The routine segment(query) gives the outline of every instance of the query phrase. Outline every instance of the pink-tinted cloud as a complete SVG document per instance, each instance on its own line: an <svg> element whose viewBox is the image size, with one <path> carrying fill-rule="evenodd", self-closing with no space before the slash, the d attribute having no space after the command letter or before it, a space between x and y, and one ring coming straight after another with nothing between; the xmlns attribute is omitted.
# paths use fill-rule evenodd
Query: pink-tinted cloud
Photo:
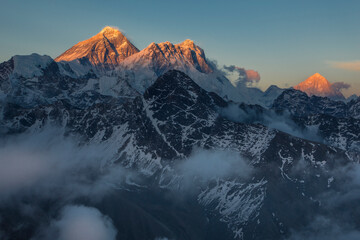
<svg viewBox="0 0 360 240"><path fill-rule="evenodd" d="M248 81L254 83L254 82L257 83L260 81L260 75L257 71L253 70L246 70L246 74Z"/></svg>
<svg viewBox="0 0 360 240"><path fill-rule="evenodd" d="M237 83L242 83L247 86L252 87L252 86L260 81L260 75L257 71L249 69L248 70L244 68L238 67L234 65L226 66L224 64L224 69L229 72L236 72L238 75Z"/></svg>
<svg viewBox="0 0 360 240"><path fill-rule="evenodd" d="M342 62L336 61L328 61L327 63L333 68L342 69L352 71L360 71L360 60L356 60L354 61L346 61Z"/></svg>

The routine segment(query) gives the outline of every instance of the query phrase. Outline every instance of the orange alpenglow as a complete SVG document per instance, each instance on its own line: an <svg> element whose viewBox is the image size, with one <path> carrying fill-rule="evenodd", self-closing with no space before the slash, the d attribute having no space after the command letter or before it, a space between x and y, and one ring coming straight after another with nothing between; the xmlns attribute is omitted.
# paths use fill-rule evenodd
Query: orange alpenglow
<svg viewBox="0 0 360 240"><path fill-rule="evenodd" d="M312 96L312 95L324 97L340 98L344 98L343 94L338 90L334 88L333 87L331 83L324 77L320 74L319 73L315 73L315 74L311 76L304 81L294 87L294 89L296 89L306 93L308 96Z"/></svg>
<svg viewBox="0 0 360 240"><path fill-rule="evenodd" d="M173 44L169 41L157 44L153 42L149 46L142 50L137 54L135 54L125 60L121 65L123 67L127 69L131 69L135 66L144 66L149 65L149 67L154 66L159 69L164 69L168 68L175 69L188 68L191 66L203 73L210 73L213 71L211 67L207 63L203 49L194 44L195 43L191 40L188 39L183 42L178 44Z"/></svg>
<svg viewBox="0 0 360 240"><path fill-rule="evenodd" d="M87 59L92 65L101 67L106 68L114 68L126 58L140 51L117 29L112 27L106 26L108 27L103 28L99 33L87 40L78 43L66 51L54 60L58 62L63 61L71 61L79 59Z"/></svg>

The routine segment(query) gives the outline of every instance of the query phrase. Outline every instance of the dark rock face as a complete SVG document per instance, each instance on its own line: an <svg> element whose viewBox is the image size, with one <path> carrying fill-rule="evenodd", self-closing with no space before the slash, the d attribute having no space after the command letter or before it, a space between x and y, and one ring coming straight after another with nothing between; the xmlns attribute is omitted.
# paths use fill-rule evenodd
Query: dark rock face
<svg viewBox="0 0 360 240"><path fill-rule="evenodd" d="M306 227L313 218L327 210L320 202L323 194L341 188L340 182L332 184L332 170L358 160L358 149L353 147L360 140L350 132L358 131L358 120L346 117L350 114L342 109L343 103L337 101L335 106L325 98L308 97L303 93L293 90L285 91L274 103L273 108L277 111L289 110L300 126L317 125L325 141L321 143L298 138L260 124L233 122L219 113L231 104L215 94L204 90L185 74L175 70L166 73L142 94L129 99L104 95L90 90L78 92L86 85L81 80L62 77L57 66L50 64L44 71L41 82L54 90L43 89L43 85L31 85L35 89L40 89L44 98L52 101L38 101L34 106L21 105L21 101L8 101L3 104L0 122L0 133L2 137L29 131L38 131L49 125L64 129L65 135L81 136L81 144L94 143L109 145L108 153L113 156L112 163L140 173L146 179L141 187L129 184L124 189L108 195L96 203L85 197L76 199L77 203L96 207L111 218L118 231L117 239L153 239L157 237L180 239L286 239L292 232ZM235 169L239 174L213 178L205 186L193 181L195 193L186 198L186 189L182 188L181 174L176 172L176 165L192 157L193 151L198 148L213 151L230 151L248 160L253 170L249 179L240 176L241 169ZM25 223L19 229L10 224L21 219L21 212L11 208L14 214L4 214L10 221L0 221L0 227L7 238L25 239L24 234L33 237L39 226L35 223L49 220L42 217L21 220ZM64 203L57 199L49 206L54 216ZM338 133L349 142L340 146L333 143ZM186 200L174 201L171 195L174 190L181 192L174 198ZM252 111L265 112L260 106L250 106ZM339 129L340 124L347 130ZM350 108L356 105L352 101ZM249 106L243 105L243 110Z"/></svg>
<svg viewBox="0 0 360 240"><path fill-rule="evenodd" d="M285 90L274 102L272 109L278 112L288 112L293 116L295 121L300 125L310 127L314 127L326 144L345 150L358 151L360 144L359 139L360 133L358 108L360 104L359 98L351 100L350 102L346 103L342 101L335 101L328 98L318 97L315 96L309 97L304 93L296 90Z"/></svg>
<svg viewBox="0 0 360 240"><path fill-rule="evenodd" d="M286 111L290 112L293 116L307 116L317 114L322 114L340 118L359 118L358 110L360 102L358 98L346 103L342 101L337 101L324 97L313 96L309 97L306 93L292 89L284 91L277 99L275 99L273 104L272 109L279 112Z"/></svg>

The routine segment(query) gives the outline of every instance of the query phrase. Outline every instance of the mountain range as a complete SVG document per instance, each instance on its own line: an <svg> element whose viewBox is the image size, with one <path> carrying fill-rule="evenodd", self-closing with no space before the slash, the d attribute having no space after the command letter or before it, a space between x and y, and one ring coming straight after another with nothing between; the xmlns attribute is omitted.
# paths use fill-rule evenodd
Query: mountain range
<svg viewBox="0 0 360 240"><path fill-rule="evenodd" d="M0 179L9 185L0 184L0 239L58 239L69 220L68 210L81 206L95 214L111 233L115 232L117 239L342 239L349 232L358 237L360 223L356 220L360 213L357 202L359 198L358 164L360 159L360 98L354 98L347 102L303 92L296 89L282 89L271 85L265 92L242 85L234 86L219 68L206 58L203 50L190 39L176 45L169 42L151 44L140 52L118 29L107 27L89 40L78 43L55 59L37 54L26 56L15 56L0 65L0 155L5 156L0 164ZM328 81L317 74L299 86L328 90ZM21 171L4 165L7 161L18 163Z"/></svg>

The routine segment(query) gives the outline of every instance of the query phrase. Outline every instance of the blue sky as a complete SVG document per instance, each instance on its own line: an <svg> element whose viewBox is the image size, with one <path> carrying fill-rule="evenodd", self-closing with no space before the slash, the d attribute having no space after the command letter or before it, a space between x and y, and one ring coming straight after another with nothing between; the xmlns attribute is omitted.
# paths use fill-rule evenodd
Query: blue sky
<svg viewBox="0 0 360 240"><path fill-rule="evenodd" d="M351 84L351 88L345 91L346 95L355 93L360 95L360 1L350 0L338 1L328 0L306 1L275 0L215 1L169 1L156 1L74 0L33 0L0 0L0 26L1 34L0 43L1 49L0 62L4 61L17 54L29 54L35 52L56 57L71 46L96 34L106 25L116 26L125 32L126 36L141 50L152 42L161 42L168 41L177 43L189 38L193 40L204 49L208 58L217 60L220 66L226 64L257 70L261 76L259 87L263 89L272 84L276 84L282 87L295 85L314 73L319 72L331 82L342 81Z"/></svg>

